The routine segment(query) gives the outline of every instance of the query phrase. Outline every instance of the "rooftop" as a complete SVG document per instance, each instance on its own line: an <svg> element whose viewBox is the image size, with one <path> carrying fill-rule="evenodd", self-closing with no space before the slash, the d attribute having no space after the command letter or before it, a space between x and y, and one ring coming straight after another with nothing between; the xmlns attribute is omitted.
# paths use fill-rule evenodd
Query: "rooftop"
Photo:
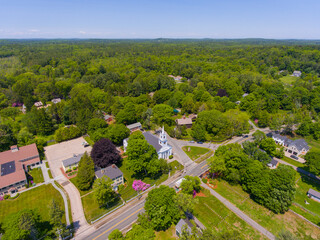
<svg viewBox="0 0 320 240"><path fill-rule="evenodd" d="M130 130L137 128L141 128L142 126L140 122L138 122L133 124L127 125L127 128Z"/></svg>
<svg viewBox="0 0 320 240"><path fill-rule="evenodd" d="M95 174L97 178L101 178L102 176L106 176L113 180L114 179L118 177L124 176L123 175L122 171L115 165L113 164L110 166L109 166L106 168L95 171Z"/></svg>
<svg viewBox="0 0 320 240"><path fill-rule="evenodd" d="M180 220L176 226L176 228L179 232L181 235L184 224L185 225L187 226L187 230L190 234L192 232L192 228L193 226L191 222L187 219L180 219Z"/></svg>
<svg viewBox="0 0 320 240"><path fill-rule="evenodd" d="M70 158L66 159L62 161L63 166L66 167L79 163L80 160L83 155L84 154L74 154L74 156Z"/></svg>
<svg viewBox="0 0 320 240"><path fill-rule="evenodd" d="M145 132L141 133L143 134L147 142L153 146L155 148L158 153L159 151L162 147L159 143L159 141L158 137L154 135L149 132Z"/></svg>
<svg viewBox="0 0 320 240"><path fill-rule="evenodd" d="M308 194L312 195L318 198L320 198L320 192L314 190L310 188L308 192Z"/></svg>
<svg viewBox="0 0 320 240"><path fill-rule="evenodd" d="M192 118L188 118L184 117L185 118L177 119L176 118L176 123L179 125L187 125L192 124Z"/></svg>

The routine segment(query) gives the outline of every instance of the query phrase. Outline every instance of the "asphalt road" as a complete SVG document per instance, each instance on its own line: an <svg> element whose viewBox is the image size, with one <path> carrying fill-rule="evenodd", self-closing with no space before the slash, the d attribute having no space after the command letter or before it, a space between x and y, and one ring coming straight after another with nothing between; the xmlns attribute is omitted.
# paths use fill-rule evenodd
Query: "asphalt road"
<svg viewBox="0 0 320 240"><path fill-rule="evenodd" d="M133 222L137 220L138 214L144 212L144 205L145 201L143 200L137 204L127 211L122 213L112 220L107 223L85 238L85 239L92 240L105 240L107 239L109 234L115 229L117 229L121 230L132 224ZM203 162L193 167L181 176L181 178L186 175L198 176L199 175L204 172L209 168L205 160ZM175 183L178 179L175 180L168 185L171 187L173 187Z"/></svg>

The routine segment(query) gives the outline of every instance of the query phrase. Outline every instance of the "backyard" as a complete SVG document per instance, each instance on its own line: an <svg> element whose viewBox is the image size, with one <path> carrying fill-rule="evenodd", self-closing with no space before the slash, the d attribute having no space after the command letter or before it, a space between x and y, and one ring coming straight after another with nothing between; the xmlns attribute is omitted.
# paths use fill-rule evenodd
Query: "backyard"
<svg viewBox="0 0 320 240"><path fill-rule="evenodd" d="M185 146L182 148L183 150L193 161L197 159L203 155L209 152L210 150L211 149L201 147L189 146Z"/></svg>
<svg viewBox="0 0 320 240"><path fill-rule="evenodd" d="M293 76L287 75L288 76L281 77L279 80L286 84L290 84L294 83L297 79L300 79L298 78Z"/></svg>
<svg viewBox="0 0 320 240"><path fill-rule="evenodd" d="M44 180L41 168L39 167L40 168L35 168L31 169L28 173L32 178L29 179L32 180L34 184L35 183L40 183L44 182Z"/></svg>
<svg viewBox="0 0 320 240"><path fill-rule="evenodd" d="M276 236L281 230L286 229L290 231L300 239L316 239L320 234L320 230L314 226L304 221L300 218L291 212L287 212L284 214L276 214L255 202L250 198L249 194L243 191L240 185L233 186L226 182L227 181L219 180L217 186L218 187L214 190L234 204L241 210L254 220L271 232Z"/></svg>
<svg viewBox="0 0 320 240"><path fill-rule="evenodd" d="M246 239L266 239L262 234L253 228L227 208L226 206L213 196L212 196L208 190L205 190L204 193L206 197L201 196L197 196L198 202L195 207L195 211L194 213L197 218L204 224L206 228L214 230L216 232L231 231L235 231L240 234Z"/></svg>
<svg viewBox="0 0 320 240"><path fill-rule="evenodd" d="M49 214L49 210L48 206L51 200L55 199L64 211L64 206L62 197L58 191L50 184L46 185L42 185L26 192L21 193L16 199L12 200L8 200L0 201L0 224L4 220L6 216L24 209L29 209L33 210L41 216L41 222L43 222L42 229L44 230L43 234L52 229L51 228L51 224L49 223L50 219ZM66 224L65 217L64 213L61 221Z"/></svg>

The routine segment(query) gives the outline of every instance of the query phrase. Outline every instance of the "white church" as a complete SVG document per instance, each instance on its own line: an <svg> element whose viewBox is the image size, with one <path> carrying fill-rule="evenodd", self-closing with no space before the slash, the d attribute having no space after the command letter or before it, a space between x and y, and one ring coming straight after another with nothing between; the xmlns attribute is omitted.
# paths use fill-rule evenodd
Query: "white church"
<svg viewBox="0 0 320 240"><path fill-rule="evenodd" d="M167 143L167 139L166 134L163 127L161 131L160 136L158 137L154 135L149 132L144 132L142 133L148 143L153 146L156 150L158 154L158 158L168 159L171 154L172 156L172 147ZM126 149L128 145L128 138L127 138L123 140L124 151L126 151Z"/></svg>

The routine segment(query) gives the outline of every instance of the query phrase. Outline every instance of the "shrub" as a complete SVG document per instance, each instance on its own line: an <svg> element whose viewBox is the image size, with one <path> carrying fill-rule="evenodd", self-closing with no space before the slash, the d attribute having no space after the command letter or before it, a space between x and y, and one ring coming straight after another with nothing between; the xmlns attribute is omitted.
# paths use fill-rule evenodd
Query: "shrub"
<svg viewBox="0 0 320 240"><path fill-rule="evenodd" d="M26 186L24 187L29 188L29 185L27 184L24 185Z"/></svg>
<svg viewBox="0 0 320 240"><path fill-rule="evenodd" d="M76 166L71 169L76 170L77 170L77 167Z"/></svg>
<svg viewBox="0 0 320 240"><path fill-rule="evenodd" d="M172 159L173 157L173 155L171 155L170 154L169 159Z"/></svg>
<svg viewBox="0 0 320 240"><path fill-rule="evenodd" d="M118 186L118 190L119 192L123 190L124 189L124 185L122 184Z"/></svg>
<svg viewBox="0 0 320 240"><path fill-rule="evenodd" d="M10 195L4 195L4 199L9 199L10 197Z"/></svg>
<svg viewBox="0 0 320 240"><path fill-rule="evenodd" d="M203 183L207 184L208 180L205 178L203 178L202 181Z"/></svg>
<svg viewBox="0 0 320 240"><path fill-rule="evenodd" d="M3 196L0 196L0 201L3 201L4 200Z"/></svg>
<svg viewBox="0 0 320 240"><path fill-rule="evenodd" d="M60 128L55 131L54 138L56 142L60 142L75 138L81 136L81 132L79 128L76 126L72 126L68 127L64 127Z"/></svg>
<svg viewBox="0 0 320 240"><path fill-rule="evenodd" d="M66 170L66 174L67 173L71 172L71 169L67 169L69 170Z"/></svg>

